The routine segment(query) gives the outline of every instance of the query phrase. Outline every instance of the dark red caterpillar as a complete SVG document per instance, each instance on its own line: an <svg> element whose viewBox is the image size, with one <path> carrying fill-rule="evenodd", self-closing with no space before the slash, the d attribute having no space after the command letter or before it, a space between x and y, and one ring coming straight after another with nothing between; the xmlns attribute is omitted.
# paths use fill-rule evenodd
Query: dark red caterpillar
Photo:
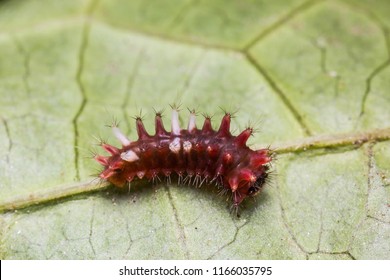
<svg viewBox="0 0 390 280"><path fill-rule="evenodd" d="M155 119L155 135L151 136L146 130L140 117L136 117L136 126L139 140L131 142L119 129L115 123L112 127L113 132L122 144L122 148L118 148L105 143L101 146L111 155L107 157L100 155L94 157L104 168L99 177L106 180L119 187L131 182L136 178L154 180L160 175L170 178L172 173L177 173L180 182L189 182L193 179L193 184L199 186L205 183L215 182L224 189L232 192L233 206L237 207L247 196L255 196L263 187L268 175L269 164L272 160L271 151L267 148L254 151L245 145L252 132L253 128L247 128L237 136L231 135L230 130L231 114L227 113L223 116L218 132L212 129L210 116L206 116L202 129L197 129L195 121L196 115L194 111L190 111L190 117L187 129L180 129L178 114L178 109L174 107L172 113L172 119L171 132L167 132L164 128L161 113L157 112Z"/></svg>

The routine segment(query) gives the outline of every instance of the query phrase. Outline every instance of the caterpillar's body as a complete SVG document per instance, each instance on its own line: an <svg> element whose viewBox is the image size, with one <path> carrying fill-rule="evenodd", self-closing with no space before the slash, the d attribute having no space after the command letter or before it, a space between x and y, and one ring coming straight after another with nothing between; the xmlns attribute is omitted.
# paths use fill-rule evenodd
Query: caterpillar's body
<svg viewBox="0 0 390 280"><path fill-rule="evenodd" d="M251 150L245 143L252 133L252 128L247 128L237 136L231 135L230 130L231 115L226 112L217 131L212 130L210 117L206 116L202 129L197 128L195 122L195 112L191 110L189 123L187 129L180 129L178 115L178 109L174 108L172 114L172 128L170 133L164 129L161 113L156 113L155 122L155 135L151 136L147 132L140 117L136 118L136 126L139 139L133 142L123 135L116 125L112 127L115 135L122 144L122 149L103 143L102 147L111 155L107 157L99 155L95 156L96 161L103 165L104 169L99 176L117 186L121 187L137 178L145 178L153 180L159 176L169 177L175 172L182 181L191 181L197 185L213 182L232 192L233 206L237 207L247 196L254 196L261 190L268 175L268 164L272 159L269 149Z"/></svg>

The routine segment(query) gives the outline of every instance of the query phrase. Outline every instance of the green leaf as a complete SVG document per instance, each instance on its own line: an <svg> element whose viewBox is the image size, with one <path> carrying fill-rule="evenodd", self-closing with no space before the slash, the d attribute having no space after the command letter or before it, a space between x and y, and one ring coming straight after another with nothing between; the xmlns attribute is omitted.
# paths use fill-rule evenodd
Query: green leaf
<svg viewBox="0 0 390 280"><path fill-rule="evenodd" d="M130 1L36 1L9 0L0 3L0 258L6 259L390 259L390 93L390 19L390 3L385 0L306 1L302 0L252 1L180 1L176 0ZM235 135L249 124L259 124L259 130L250 141L251 147L258 149L271 145L277 154L270 183L256 199L244 202L239 218L229 213L230 201L227 196L219 196L213 186L195 187L175 184L143 182L133 184L130 193L100 183L91 175L99 172L99 166L90 159L91 149L103 154L94 144L99 137L119 146L106 125L116 118L130 139L136 138L133 116L142 113L148 131L154 131L154 110L165 109L165 121L168 128L169 104L182 103L181 126L186 126L188 115L185 106L213 116L213 126L217 127L224 109L237 112L232 124ZM197 122L200 127L204 118L199 116Z"/></svg>

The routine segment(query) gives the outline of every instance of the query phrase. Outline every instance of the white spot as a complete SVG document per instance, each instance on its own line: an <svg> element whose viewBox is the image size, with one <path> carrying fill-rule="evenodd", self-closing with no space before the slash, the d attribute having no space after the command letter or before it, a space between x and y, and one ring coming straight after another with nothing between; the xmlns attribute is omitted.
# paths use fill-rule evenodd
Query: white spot
<svg viewBox="0 0 390 280"><path fill-rule="evenodd" d="M139 158L137 154L133 151L132 150L128 150L128 151L121 153L120 157L124 160L129 162L133 162L138 160Z"/></svg>
<svg viewBox="0 0 390 280"><path fill-rule="evenodd" d="M114 126L113 125L112 130L116 138L121 142L123 146L128 146L131 142L120 130L118 127Z"/></svg>
<svg viewBox="0 0 390 280"><path fill-rule="evenodd" d="M180 135L180 131L179 118L177 109L173 109L172 112L172 117L171 124L172 128L171 131L173 135Z"/></svg>
<svg viewBox="0 0 390 280"><path fill-rule="evenodd" d="M139 179L142 179L144 177L145 173L144 171L141 171L137 172L137 175Z"/></svg>
<svg viewBox="0 0 390 280"><path fill-rule="evenodd" d="M183 147L184 151L188 153L189 152L191 151L192 145L190 141L184 141L183 143Z"/></svg>
<svg viewBox="0 0 390 280"><path fill-rule="evenodd" d="M188 130L189 132L193 131L196 127L196 118L195 113L191 113L190 116L190 117L188 125Z"/></svg>
<svg viewBox="0 0 390 280"><path fill-rule="evenodd" d="M337 78L338 77L338 73L336 71L332 70L333 71L329 71L328 75L333 78Z"/></svg>
<svg viewBox="0 0 390 280"><path fill-rule="evenodd" d="M181 147L180 138L176 137L169 145L169 148L172 152L177 153L180 151Z"/></svg>

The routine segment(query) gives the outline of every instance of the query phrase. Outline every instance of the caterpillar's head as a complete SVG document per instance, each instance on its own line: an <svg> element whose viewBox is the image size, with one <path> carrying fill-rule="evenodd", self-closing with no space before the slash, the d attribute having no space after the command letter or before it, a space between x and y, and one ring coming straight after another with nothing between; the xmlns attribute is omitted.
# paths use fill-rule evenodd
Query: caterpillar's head
<svg viewBox="0 0 390 280"><path fill-rule="evenodd" d="M237 186L236 189L232 188L233 198L233 206L236 207L247 197L253 197L260 193L264 186L268 177L268 170L269 168L266 164L259 172L258 176L254 178L249 178L249 180L245 179L241 180Z"/></svg>
<svg viewBox="0 0 390 280"><path fill-rule="evenodd" d="M119 159L111 159L109 163L105 166L104 170L101 172L99 176L100 178L108 181L114 185L121 187L122 186L126 183L126 178L123 177L123 161Z"/></svg>
<svg viewBox="0 0 390 280"><path fill-rule="evenodd" d="M261 175L258 176L254 184L249 187L247 192L247 196L248 196L252 197L256 195L261 191L264 186L265 183L268 176L268 174L265 170Z"/></svg>

